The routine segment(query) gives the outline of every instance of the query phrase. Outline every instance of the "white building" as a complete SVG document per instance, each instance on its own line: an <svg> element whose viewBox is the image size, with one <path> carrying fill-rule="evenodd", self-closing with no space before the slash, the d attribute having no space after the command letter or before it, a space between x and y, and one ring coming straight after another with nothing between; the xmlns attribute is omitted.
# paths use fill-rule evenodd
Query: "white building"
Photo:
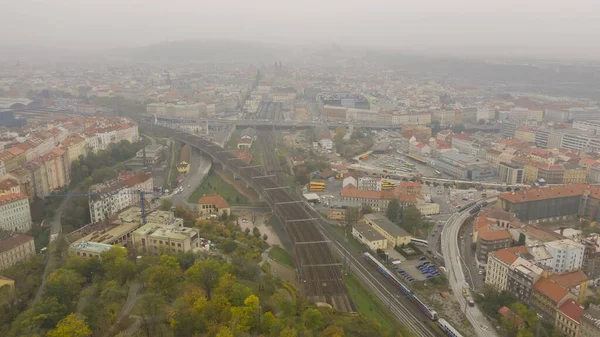
<svg viewBox="0 0 600 337"><path fill-rule="evenodd" d="M381 178L369 177L360 177L357 182L358 186L357 185L358 189L367 190L381 191L382 189L382 182Z"/></svg>
<svg viewBox="0 0 600 337"><path fill-rule="evenodd" d="M342 188L348 185L352 185L356 187L357 187L358 183L357 184L357 179L351 176L350 176L343 178Z"/></svg>
<svg viewBox="0 0 600 337"><path fill-rule="evenodd" d="M544 265L552 269L553 272L558 273L562 273L580 269L583 262L584 250L584 246L569 239L554 241L543 244L548 252L553 258L540 262Z"/></svg>
<svg viewBox="0 0 600 337"><path fill-rule="evenodd" d="M327 138L324 138L320 140L319 139L318 143L323 149L327 150L331 150L333 147L333 142L332 140Z"/></svg>
<svg viewBox="0 0 600 337"><path fill-rule="evenodd" d="M387 239L373 228L367 224L361 223L356 223L352 228L352 235L359 241L368 246L370 250L375 251L378 249L387 249Z"/></svg>
<svg viewBox="0 0 600 337"><path fill-rule="evenodd" d="M11 232L26 232L30 230L32 222L28 198L25 194L18 193L14 194L0 195L0 229Z"/></svg>
<svg viewBox="0 0 600 337"><path fill-rule="evenodd" d="M90 191L97 193L89 198L90 217L92 224L104 220L106 215L111 216L130 206L140 205L140 196L138 191L152 192L153 188L153 181L152 177L143 172L136 172L136 173L122 176L104 184L95 185L91 187ZM152 198L147 196L147 200Z"/></svg>

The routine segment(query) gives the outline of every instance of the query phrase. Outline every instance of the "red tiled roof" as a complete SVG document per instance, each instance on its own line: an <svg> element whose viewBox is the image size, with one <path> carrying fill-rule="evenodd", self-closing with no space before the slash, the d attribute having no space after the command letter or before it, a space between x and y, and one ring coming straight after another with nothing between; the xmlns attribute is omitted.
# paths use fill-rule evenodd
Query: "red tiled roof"
<svg viewBox="0 0 600 337"><path fill-rule="evenodd" d="M494 252L492 254L502 261L508 265L511 265L518 257L517 253L522 254L528 253L527 252L527 248L523 246L516 246L518 247L514 247L502 249Z"/></svg>
<svg viewBox="0 0 600 337"><path fill-rule="evenodd" d="M515 192L509 192L499 195L499 198L513 203L533 201L549 199L566 197L582 195L585 190L595 191L598 192L598 187L585 184L570 184L566 185L532 188Z"/></svg>
<svg viewBox="0 0 600 337"><path fill-rule="evenodd" d="M560 274L554 274L547 277L554 282L568 289L578 286L582 283L588 281L588 278L585 273L581 270L574 271Z"/></svg>
<svg viewBox="0 0 600 337"><path fill-rule="evenodd" d="M573 299L570 299L566 301L557 309L566 316L577 322L580 322L581 315L583 314L585 310L578 305Z"/></svg>
<svg viewBox="0 0 600 337"><path fill-rule="evenodd" d="M231 153L238 158L244 162L244 163L249 164L251 160L252 156L251 152L247 151L232 151Z"/></svg>
<svg viewBox="0 0 600 337"><path fill-rule="evenodd" d="M540 278L532 287L541 294L552 300L553 302L557 303L566 296L569 292L568 290L546 278Z"/></svg>
<svg viewBox="0 0 600 337"><path fill-rule="evenodd" d="M209 194L211 195L205 195L203 196L199 199L198 204L204 204L213 205L217 208L221 209L222 208L226 208L230 207L228 203L219 195L213 194Z"/></svg>
<svg viewBox="0 0 600 337"><path fill-rule="evenodd" d="M24 194L20 193L11 193L13 194L0 195L0 205L2 205L19 200L25 199L29 198Z"/></svg>
<svg viewBox="0 0 600 337"><path fill-rule="evenodd" d="M498 313L510 321L514 323L518 326L522 324L524 321L521 317L516 314L509 308L505 306L502 307L502 308L498 310Z"/></svg>
<svg viewBox="0 0 600 337"><path fill-rule="evenodd" d="M8 251L14 248L22 245L30 241L32 241L35 239L33 237L19 234L12 236L4 240L0 241L0 252L3 252Z"/></svg>

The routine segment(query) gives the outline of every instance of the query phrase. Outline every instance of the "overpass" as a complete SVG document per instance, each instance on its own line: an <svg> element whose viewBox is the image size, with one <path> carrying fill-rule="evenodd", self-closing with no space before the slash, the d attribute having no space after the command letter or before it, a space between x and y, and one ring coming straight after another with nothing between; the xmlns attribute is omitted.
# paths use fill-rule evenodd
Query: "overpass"
<svg viewBox="0 0 600 337"><path fill-rule="evenodd" d="M181 131L142 121L139 125L154 134L176 140L194 147L204 155L210 157L214 163L220 164L224 169L232 172L235 178L242 179L247 185L257 191L262 200L266 201L283 225L292 242L297 271L302 286L303 294L317 302L327 302L338 310L348 312L355 311L355 307L348 295L348 291L343 281L343 276L341 270L341 264L337 262L332 253L329 240L325 239L318 227L317 219L310 213L306 203L290 194L289 186L278 186L273 179L274 175L269 175L260 170L260 166L247 165L228 151L217 145L197 136Z"/></svg>
<svg viewBox="0 0 600 337"><path fill-rule="evenodd" d="M245 119L195 119L161 116L156 116L156 120L158 121L176 124L197 124L200 126L204 126L207 122L211 125L217 125L221 124L234 125L239 128L253 127L259 129L303 129L312 128L318 125L324 125L330 128L334 128L338 126L348 127L353 124L356 127L372 129L401 129L401 125L377 124L357 124L342 122L334 123L289 121L278 120L256 119L251 120ZM149 121L154 120L154 116L146 115L145 118Z"/></svg>

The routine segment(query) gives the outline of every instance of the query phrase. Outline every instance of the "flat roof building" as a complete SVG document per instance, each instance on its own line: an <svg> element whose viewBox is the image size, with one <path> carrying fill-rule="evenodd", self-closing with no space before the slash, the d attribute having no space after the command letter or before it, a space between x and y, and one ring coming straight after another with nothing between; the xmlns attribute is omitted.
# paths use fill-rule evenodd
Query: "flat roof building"
<svg viewBox="0 0 600 337"><path fill-rule="evenodd" d="M77 242L70 245L69 250L72 254L85 258L94 257L99 258L102 253L109 250L113 245L95 242Z"/></svg>
<svg viewBox="0 0 600 337"><path fill-rule="evenodd" d="M139 228L132 233L132 241L134 246L139 248L146 253L157 255L164 251L174 251L182 253L187 251L200 249L200 243L199 230L195 228L181 227L169 225L152 224L148 224Z"/></svg>
<svg viewBox="0 0 600 337"><path fill-rule="evenodd" d="M387 239L371 226L365 223L356 223L352 228L352 235L359 241L369 247L370 250L375 251L378 249L387 249Z"/></svg>
<svg viewBox="0 0 600 337"><path fill-rule="evenodd" d="M388 244L395 246L399 246L405 244L410 244L412 236L402 228L392 222L383 215L381 214L374 213L372 214L366 214L363 221L387 239Z"/></svg>
<svg viewBox="0 0 600 337"><path fill-rule="evenodd" d="M30 256L35 254L34 237L18 234L0 241L0 270L10 267L20 262L29 258Z"/></svg>

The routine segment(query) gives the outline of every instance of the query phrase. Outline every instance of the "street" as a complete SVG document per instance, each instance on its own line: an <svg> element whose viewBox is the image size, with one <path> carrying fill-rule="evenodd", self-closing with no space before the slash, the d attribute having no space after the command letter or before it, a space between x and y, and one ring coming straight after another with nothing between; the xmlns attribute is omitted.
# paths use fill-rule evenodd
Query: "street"
<svg viewBox="0 0 600 337"><path fill-rule="evenodd" d="M203 157L197 152L193 150L191 158L190 170L179 186L183 186L183 192L180 194L172 194L171 199L173 206L183 205L189 208L195 208L196 204L192 204L187 201L188 197L193 193L202 182L209 172L212 166L212 162L209 158Z"/></svg>
<svg viewBox="0 0 600 337"><path fill-rule="evenodd" d="M441 239L442 250L450 286L454 294L461 294L463 289L469 287L463 269L463 258L464 254L461 254L458 243L459 232L464 222L470 215L467 209L461 213L456 213L452 215L443 228ZM478 336L483 337L496 337L497 335L492 326L477 306L471 307L467 306L467 301L465 297L456 295L461 308L464 308L465 315L475 330Z"/></svg>

